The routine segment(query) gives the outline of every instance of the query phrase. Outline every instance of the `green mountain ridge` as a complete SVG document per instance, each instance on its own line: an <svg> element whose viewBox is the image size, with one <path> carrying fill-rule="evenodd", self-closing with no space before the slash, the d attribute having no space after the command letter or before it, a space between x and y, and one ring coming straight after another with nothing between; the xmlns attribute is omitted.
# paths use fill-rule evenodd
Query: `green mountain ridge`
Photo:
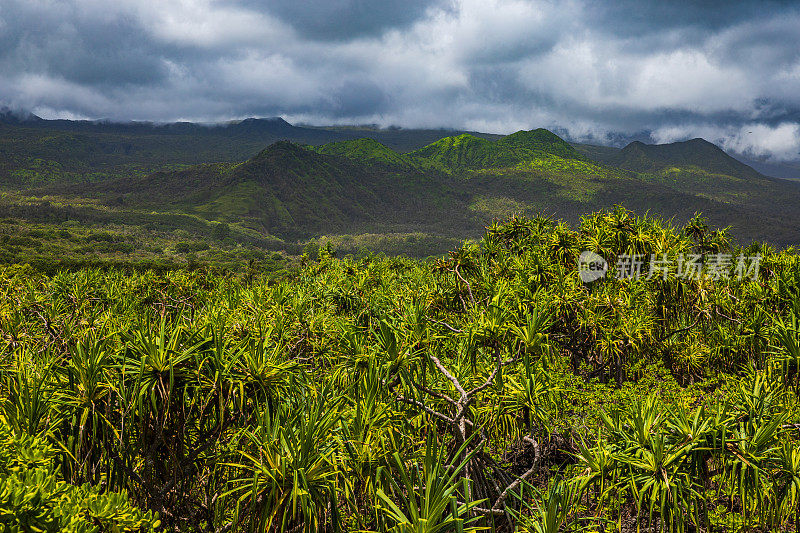
<svg viewBox="0 0 800 533"><path fill-rule="evenodd" d="M671 167L695 167L712 173L732 175L737 177L758 178L764 177L747 165L730 156L714 144L700 138L687 141L657 145L648 145L635 140L620 151L616 166L640 172L652 172Z"/></svg>
<svg viewBox="0 0 800 533"><path fill-rule="evenodd" d="M396 150L411 151L454 132L450 130L416 130L334 127L326 128L293 125L278 117L266 118L252 118L220 124L199 124L184 122L161 124L142 122L119 123L110 121L68 120L45 120L29 113L0 109L0 185L16 189L53 183L96 182L135 175L142 176L160 170L172 170L188 165L216 162L236 163L250 158L270 144L282 140L314 145L367 137L375 139ZM500 137L490 134L476 134L491 138Z"/></svg>
<svg viewBox="0 0 800 533"><path fill-rule="evenodd" d="M704 140L662 146L634 143L621 150L571 145L550 131L542 129L518 132L492 140L469 134L447 136L404 154L372 138L347 139L316 145L277 141L244 160L207 163L89 182L66 181L40 187L9 188L0 202L0 217L59 224L64 221L112 227L121 232L138 232L143 225L167 231L177 227L198 239L207 239L217 223L228 223L235 241L292 247L311 239L333 239L352 247L371 246L358 235L367 235L383 249L398 252L412 249L415 255L444 251L454 240L478 235L486 225L514 214L532 215L543 214L577 222L583 214L619 204L638 212L645 212L683 222L700 210L721 227L731 225L731 236L739 241L766 240L785 247L800 242L800 187L795 183L764 177Z"/></svg>
<svg viewBox="0 0 800 533"><path fill-rule="evenodd" d="M444 187L445 183L413 170L398 172L390 168L361 164L344 157L317 152L314 148L279 140L242 164L199 165L175 172L161 172L142 178L129 179L99 185L83 191L90 195L102 194L100 190L109 188L124 196L126 205L147 209L162 208L198 214L205 218L244 224L253 229L285 238L306 237L321 233L338 232L363 226L421 225L433 223L432 213L441 213L440 205L444 200L453 205L463 204L454 193ZM166 203L157 198L170 198Z"/></svg>
<svg viewBox="0 0 800 533"><path fill-rule="evenodd" d="M502 137L495 141L486 139L469 134L445 137L423 147L405 154L397 152L373 139L365 138L331 143L310 148L316 152L345 157L364 163L385 165L389 166L450 173L465 170L511 167L530 162L538 158L559 157L565 159L586 160L581 154L561 138L545 129L539 129L528 131L521 131Z"/></svg>
<svg viewBox="0 0 800 533"><path fill-rule="evenodd" d="M383 165L392 167L415 168L414 162L404 155L395 151L376 140L369 138L360 138L355 140L339 141L318 146L309 146L308 148L318 153L343 157L367 164Z"/></svg>
<svg viewBox="0 0 800 533"><path fill-rule="evenodd" d="M517 212L549 211L572 220L583 211L619 203L640 211L650 210L661 215L688 219L696 210L713 213L716 221L733 224L735 235L747 239L763 235L766 227L778 225L782 217L798 217L797 210L789 202L800 199L800 188L758 175L744 165L730 165L726 154L709 143L692 142L662 150L633 144L619 161L630 168L619 168L594 162L554 134L542 129L518 132L493 142L467 134L443 138L418 150L403 155L372 139L359 139L306 147L285 141L275 143L246 162L231 166L210 166L158 174L139 182L144 192L128 200L150 206L155 190L170 190L171 208L195 213L206 218L244 224L257 231L290 239L332 233L359 231L385 232L427 229L460 236L467 235L493 219ZM697 161L697 148L710 154L708 167L683 166ZM792 232L770 230L782 244L793 242ZM714 172L721 168L746 169L736 176ZM658 169L656 173L634 172L634 168Z"/></svg>

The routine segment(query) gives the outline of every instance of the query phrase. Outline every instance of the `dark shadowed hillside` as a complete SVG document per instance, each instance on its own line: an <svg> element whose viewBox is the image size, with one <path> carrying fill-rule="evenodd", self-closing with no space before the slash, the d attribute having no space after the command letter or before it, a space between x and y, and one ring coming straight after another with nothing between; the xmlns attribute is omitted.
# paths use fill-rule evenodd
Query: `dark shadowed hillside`
<svg viewBox="0 0 800 533"><path fill-rule="evenodd" d="M708 172L723 174L739 177L750 177L757 178L761 175L750 167L728 155L716 145L702 139L693 139L688 141L657 145L648 145L638 141L634 141L625 147L605 162L623 168L640 172L656 172L671 167L696 167Z"/></svg>
<svg viewBox="0 0 800 533"><path fill-rule="evenodd" d="M217 162L238 162L250 158L272 143L281 140L313 145L369 137L402 152L414 150L447 135L463 133L449 130L415 130L341 127L321 128L295 126L278 117L258 119L253 118L221 124L169 123L50 120L44 120L27 112L15 112L0 109L0 184L20 188L48 183L98 181L135 175L141 176L159 170L172 170L187 165ZM478 134L492 139L500 136Z"/></svg>
<svg viewBox="0 0 800 533"><path fill-rule="evenodd" d="M253 120L207 129L196 135L166 133L170 128L184 131L207 127L194 125L127 125L148 130L147 134L96 133L116 125L88 124L74 127L96 128L93 133L41 130L38 121L2 126L30 139L27 150L40 156L32 160L39 170L15 170L0 203L0 215L22 223L77 224L136 234L144 227L166 232L179 229L191 238L207 239L221 222L229 226L228 241L291 248L308 239L333 239L345 249L377 248L394 251L412 250L417 256L440 251L452 240L477 235L485 225L516 213L535 215L541 213L577 222L583 214L617 204L683 222L700 210L721 227L730 226L730 237L744 243L759 239L786 246L800 242L800 185L763 176L702 139L662 146L633 143L622 149L569 144L548 130L521 131L495 140L466 134L444 137L406 154L368 136L312 145L337 130L298 128L280 120ZM254 151L252 156L220 161L208 156L230 146L242 151L244 145L280 135L298 135L309 130L302 144L280 140ZM19 152L12 149L21 137L5 138L0 144L0 160L7 170L19 161ZM98 139L135 139L125 150L111 141L103 152L94 141ZM144 155L161 170L147 173L147 167L119 161L139 161ZM182 156L190 145L196 148L191 157L206 161L196 166ZM342 129L349 136L369 129ZM35 172L38 178L27 180L27 172ZM46 170L56 178L42 179Z"/></svg>
<svg viewBox="0 0 800 533"><path fill-rule="evenodd" d="M386 231L395 226L425 227L436 224L443 213L447 213L451 231L477 227L467 221L468 215L462 196L447 177L430 177L411 168L402 173L392 168L354 162L348 158L318 153L306 147L280 140L242 164L199 165L175 172L159 172L143 178L124 179L82 189L86 194L108 198L112 204L120 194L128 207L161 208L199 214L205 218L243 224L256 230L286 238L307 237L322 233L353 231L360 228ZM113 189L113 196L104 192Z"/></svg>

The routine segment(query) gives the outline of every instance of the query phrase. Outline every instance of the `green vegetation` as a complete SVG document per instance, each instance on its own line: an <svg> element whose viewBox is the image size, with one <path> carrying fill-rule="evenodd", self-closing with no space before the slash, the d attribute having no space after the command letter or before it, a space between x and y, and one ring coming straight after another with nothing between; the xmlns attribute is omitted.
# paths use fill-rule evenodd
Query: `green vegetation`
<svg viewBox="0 0 800 533"><path fill-rule="evenodd" d="M411 151L451 133L445 130L414 130L340 127L316 128L294 126L279 118L249 119L228 124L206 125L187 123L162 124L142 123L119 123L59 120L43 120L36 117L21 122L0 109L0 186L26 188L54 183L76 183L99 182L117 178L141 177L159 170L179 170L187 166L211 162L238 162L250 158L272 142L286 140L315 145L369 136L397 150Z"/></svg>
<svg viewBox="0 0 800 533"><path fill-rule="evenodd" d="M516 162L513 158L513 152L497 150L497 143L467 134L444 138L409 154L410 158L422 161L428 161L443 171L483 168L498 166L512 166Z"/></svg>
<svg viewBox="0 0 800 533"><path fill-rule="evenodd" d="M277 243L237 230L232 230L224 223L208 223L192 217L175 217L153 214L142 220L89 219L78 216L62 220L42 221L37 217L36 222L15 218L0 218L0 262L10 264L28 264L39 270L50 273L66 268L113 266L141 270L153 269L162 270L203 265L229 270L242 270L243 265L276 272L291 267L292 261L286 252L286 243ZM52 205L44 208L34 205L39 214L54 209ZM302 246L296 245L289 248L290 253L299 254ZM87 213L79 209L74 209L74 213ZM91 211L101 215L106 213Z"/></svg>
<svg viewBox="0 0 800 533"><path fill-rule="evenodd" d="M374 139L364 138L353 140L336 142L310 148L319 153L344 157L362 162L367 164L391 166L408 168L413 167L412 160L392 150Z"/></svg>
<svg viewBox="0 0 800 533"><path fill-rule="evenodd" d="M29 531L82 533L111 532L155 532L160 525L158 517L151 512L144 513L130 504L125 492L101 492L98 487L89 483L79 486L62 481L57 463L61 460L57 449L29 430L28 424L40 413L14 410L14 406L5 403L3 410L10 415L6 418L0 417L0 526L5 531ZM7 380L5 385L10 385L9 393L28 399L42 392L33 374L22 373L14 376L18 381Z"/></svg>
<svg viewBox="0 0 800 533"><path fill-rule="evenodd" d="M617 204L683 223L701 210L720 227L730 227L731 238L742 244L761 240L785 247L797 243L800 220L800 188L794 183L766 178L703 140L653 146L635 142L623 149L571 145L544 128L497 137L462 132L419 146L449 132L363 128L298 128L279 119L249 120L223 126L129 124L41 121L0 124L0 220L6 220L0 230L9 239L0 250L0 263L33 263L39 268L104 264L167 267L190 264L235 268L251 261L263 261L277 251L286 256L299 256L305 244L326 237L345 253L379 252L420 257L440 255L463 239L479 237L485 226L516 213L532 217L542 212L576 224L582 215ZM78 242L91 232L113 234L112 241ZM223 237L214 230L222 224L229 230ZM78 238L56 238L64 230ZM284 137L308 144L281 141L263 146ZM57 256L60 264L47 266Z"/></svg>
<svg viewBox="0 0 800 533"><path fill-rule="evenodd" d="M697 215L684 227L618 208L584 216L576 227L546 217L513 217L451 251L447 258L425 261L377 256L334 258L333 239L310 242L297 269L283 273L222 273L202 268L163 272L84 269L47 274L19 265L0 267L0 467L0 521L12 531L61 530L80 521L86 531L494 531L797 531L800 487L800 256L757 243L743 250ZM615 278L617 259L626 254L698 254L708 263L717 254L760 256L759 276L702 277L688 278L676 273L631 279ZM609 260L611 275L587 285L578 278L577 259L582 250L592 250ZM114 243L115 234L96 231L91 243ZM192 239L183 236L172 247L192 250ZM219 237L236 229L218 225Z"/></svg>
<svg viewBox="0 0 800 533"><path fill-rule="evenodd" d="M572 160L580 161L584 158L570 145L554 134L543 129L528 131L520 131L493 141L466 134L445 138L408 154L408 158L422 168L437 169L444 172L452 172L469 169L475 169L537 165L542 168L549 168L549 164L542 164L541 159L551 161L557 158L559 161Z"/></svg>
<svg viewBox="0 0 800 533"><path fill-rule="evenodd" d="M658 145L649 145L639 142L634 142L622 149L598 160L639 172L654 172L671 166L702 168L712 173L737 176L748 178L759 178L759 174L751 168L724 153L721 149L709 142L702 139L694 139L689 141Z"/></svg>

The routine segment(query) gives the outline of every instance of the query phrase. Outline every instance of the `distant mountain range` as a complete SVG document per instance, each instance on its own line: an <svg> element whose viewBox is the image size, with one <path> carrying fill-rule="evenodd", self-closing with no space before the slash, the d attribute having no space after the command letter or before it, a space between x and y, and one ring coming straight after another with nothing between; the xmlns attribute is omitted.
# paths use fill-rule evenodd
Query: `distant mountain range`
<svg viewBox="0 0 800 533"><path fill-rule="evenodd" d="M780 178L800 181L800 159L793 161L774 162L766 160L754 160L741 155L736 155L737 159L763 174L768 176Z"/></svg>
<svg viewBox="0 0 800 533"><path fill-rule="evenodd" d="M575 221L584 214L616 204L682 221L702 210L716 226L731 226L732 235L741 242L757 239L784 245L800 244L800 184L765 176L703 139L656 146L633 141L622 149L569 143L546 129L522 131L506 136L439 130L414 130L343 127L323 128L294 126L281 119L249 119L221 125L129 123L53 120L0 112L0 186L9 193L0 200L0 213L36 218L30 206L47 197L49 213L58 205L83 205L81 214L62 215L124 226L147 224L148 217L185 216L202 224L225 221L239 234L293 242L323 235L419 233L456 238L478 235L485 224L513 213L543 213Z"/></svg>

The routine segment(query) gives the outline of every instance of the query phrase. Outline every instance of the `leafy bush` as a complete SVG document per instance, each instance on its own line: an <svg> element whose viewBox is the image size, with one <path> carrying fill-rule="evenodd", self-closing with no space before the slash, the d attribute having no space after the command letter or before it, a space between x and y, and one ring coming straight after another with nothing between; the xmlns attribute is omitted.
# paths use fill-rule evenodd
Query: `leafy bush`
<svg viewBox="0 0 800 533"><path fill-rule="evenodd" d="M191 251L192 249L191 244L187 242L178 242L175 246L175 251L178 253L187 253Z"/></svg>
<svg viewBox="0 0 800 533"><path fill-rule="evenodd" d="M27 531L88 533L113 532L140 532L155 531L160 525L158 517L151 512L142 512L130 503L125 493L100 493L97 488L87 484L75 486L60 480L56 466L56 454L54 449L40 438L25 435L19 436L12 434L5 422L0 420L0 483L0 528L4 531Z"/></svg>
<svg viewBox="0 0 800 533"><path fill-rule="evenodd" d="M86 236L86 242L112 242L116 240L115 236L108 232L93 232Z"/></svg>
<svg viewBox="0 0 800 533"><path fill-rule="evenodd" d="M182 241L175 244L175 251L178 253L187 253L203 251L207 250L210 248L209 244L201 241L199 242L190 242Z"/></svg>

